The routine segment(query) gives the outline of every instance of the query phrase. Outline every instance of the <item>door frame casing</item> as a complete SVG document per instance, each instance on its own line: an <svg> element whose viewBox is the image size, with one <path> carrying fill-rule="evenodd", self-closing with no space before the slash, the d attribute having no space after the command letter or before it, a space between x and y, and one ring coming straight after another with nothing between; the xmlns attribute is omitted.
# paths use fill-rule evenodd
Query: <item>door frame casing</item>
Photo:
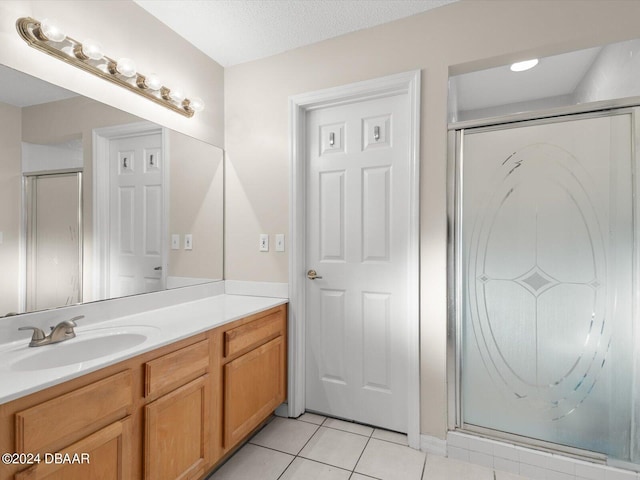
<svg viewBox="0 0 640 480"><path fill-rule="evenodd" d="M314 110L398 95L407 95L409 104L408 123L409 127L410 195L409 219L410 225L406 271L408 288L406 300L408 316L407 340L408 360L407 381L408 441L412 448L420 449L420 381L419 348L419 226L420 102L421 70L416 70L289 97L289 146L290 168L289 196L290 212L289 284L288 413L289 417L297 417L305 412L305 364L306 360L305 328L306 236L306 136L307 114Z"/></svg>
<svg viewBox="0 0 640 480"><path fill-rule="evenodd" d="M118 139L151 134L161 134L163 167L162 177L163 213L163 223L162 274L166 281L168 259L169 223L169 164L170 166L168 135L167 129L150 122L143 121L134 123L97 128L92 131L93 160L93 193L92 197L93 209L92 288L93 300L100 300L109 298L110 278L110 179L109 156L110 141Z"/></svg>

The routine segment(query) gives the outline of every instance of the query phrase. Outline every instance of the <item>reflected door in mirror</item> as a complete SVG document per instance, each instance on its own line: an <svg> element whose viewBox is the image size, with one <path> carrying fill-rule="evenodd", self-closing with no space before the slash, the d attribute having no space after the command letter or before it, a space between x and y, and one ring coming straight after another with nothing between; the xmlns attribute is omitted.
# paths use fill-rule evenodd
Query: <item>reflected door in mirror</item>
<svg viewBox="0 0 640 480"><path fill-rule="evenodd" d="M110 140L110 179L111 187L110 224L111 237L110 260L110 297L152 292L164 289L163 260L163 236L164 208L162 140L162 134L156 133Z"/></svg>

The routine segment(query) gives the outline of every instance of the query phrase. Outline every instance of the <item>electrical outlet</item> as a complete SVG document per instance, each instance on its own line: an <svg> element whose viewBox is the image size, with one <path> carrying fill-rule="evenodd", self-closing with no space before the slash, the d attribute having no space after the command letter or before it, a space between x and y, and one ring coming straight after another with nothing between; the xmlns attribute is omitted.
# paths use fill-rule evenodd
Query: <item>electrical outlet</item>
<svg viewBox="0 0 640 480"><path fill-rule="evenodd" d="M174 250L179 250L180 246L180 235L178 234L172 234L171 237L171 249Z"/></svg>
<svg viewBox="0 0 640 480"><path fill-rule="evenodd" d="M284 252L285 250L285 235L283 234L276 234L275 237L275 251L278 252Z"/></svg>
<svg viewBox="0 0 640 480"><path fill-rule="evenodd" d="M268 252L269 250L269 238L268 234L260 234L259 239L259 251L264 252Z"/></svg>
<svg viewBox="0 0 640 480"><path fill-rule="evenodd" d="M192 250L193 248L192 238L192 234L185 234L184 241L184 249L187 250Z"/></svg>

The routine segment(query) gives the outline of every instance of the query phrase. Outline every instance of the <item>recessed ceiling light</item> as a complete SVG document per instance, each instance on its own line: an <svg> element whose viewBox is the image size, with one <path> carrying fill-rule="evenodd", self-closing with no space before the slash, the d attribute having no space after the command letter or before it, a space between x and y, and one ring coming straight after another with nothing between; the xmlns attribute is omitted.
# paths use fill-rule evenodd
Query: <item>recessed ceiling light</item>
<svg viewBox="0 0 640 480"><path fill-rule="evenodd" d="M532 60L528 60L514 63L510 66L511 71L518 72L520 72L528 70L534 67L538 64L538 59L530 59Z"/></svg>

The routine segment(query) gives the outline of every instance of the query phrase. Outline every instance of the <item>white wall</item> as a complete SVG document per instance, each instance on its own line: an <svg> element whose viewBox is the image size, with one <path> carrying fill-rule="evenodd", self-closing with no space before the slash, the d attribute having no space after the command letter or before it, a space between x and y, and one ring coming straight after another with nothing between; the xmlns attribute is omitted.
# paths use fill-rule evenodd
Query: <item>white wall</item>
<svg viewBox="0 0 640 480"><path fill-rule="evenodd" d="M640 91L640 85L638 80L640 76L640 42L629 41L603 47L593 64L576 89L574 103L583 103L638 95Z"/></svg>
<svg viewBox="0 0 640 480"><path fill-rule="evenodd" d="M464 0L419 15L333 39L268 58L225 69L225 145L228 162L226 207L225 278L232 280L287 282L288 260L286 254L258 252L258 233L288 233L288 181L289 175L287 98L292 95L415 69L422 69L421 146L421 418L421 433L444 438L447 422L446 372L447 266L446 166L447 160L447 85L449 73L458 74L505 64L525 58L550 55L640 36L640 1L604 1L578 0L534 1Z"/></svg>
<svg viewBox="0 0 640 480"><path fill-rule="evenodd" d="M83 158L82 143L80 139L58 144L39 144L24 142L22 144L22 174L28 173L32 174L42 172L50 172L54 170L73 169L81 170L83 167Z"/></svg>

